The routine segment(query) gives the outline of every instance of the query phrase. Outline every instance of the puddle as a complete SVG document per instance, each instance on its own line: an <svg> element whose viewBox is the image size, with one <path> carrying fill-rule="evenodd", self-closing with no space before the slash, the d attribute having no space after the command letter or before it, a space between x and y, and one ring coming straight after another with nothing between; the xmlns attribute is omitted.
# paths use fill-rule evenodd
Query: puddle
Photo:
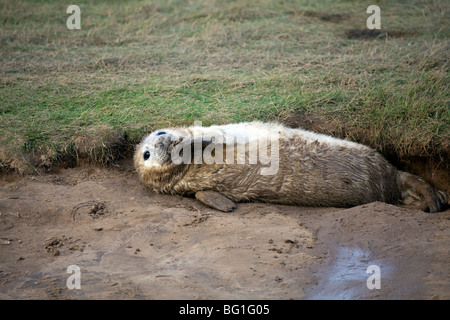
<svg viewBox="0 0 450 320"><path fill-rule="evenodd" d="M343 300L372 298L377 296L379 290L375 288L369 289L367 284L368 278L374 279L377 275L373 272L367 273L369 266L375 266L379 267L379 280L380 288L383 288L383 281L388 280L393 268L385 262L380 260L373 260L369 252L360 248L340 247L336 251L333 263L323 271L319 271L318 278L322 279L318 284L311 294L307 295L309 299L326 300Z"/></svg>

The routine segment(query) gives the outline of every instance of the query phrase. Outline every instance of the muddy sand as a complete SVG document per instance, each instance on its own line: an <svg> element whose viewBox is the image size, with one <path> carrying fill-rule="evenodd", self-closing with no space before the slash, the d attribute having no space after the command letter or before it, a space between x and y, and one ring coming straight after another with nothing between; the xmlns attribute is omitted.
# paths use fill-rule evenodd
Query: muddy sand
<svg viewBox="0 0 450 320"><path fill-rule="evenodd" d="M425 213L416 209L377 202L348 209L332 208L312 208L254 203L241 203L233 213L223 213L206 207L192 198L154 194L141 185L129 164L118 168L88 167L61 169L54 173L29 176L1 174L0 186L0 299L450 299L450 210L436 214ZM77 265L80 269L80 289L69 289L67 267ZM380 289L367 289L367 279L376 276L366 272L371 264L379 267Z"/></svg>

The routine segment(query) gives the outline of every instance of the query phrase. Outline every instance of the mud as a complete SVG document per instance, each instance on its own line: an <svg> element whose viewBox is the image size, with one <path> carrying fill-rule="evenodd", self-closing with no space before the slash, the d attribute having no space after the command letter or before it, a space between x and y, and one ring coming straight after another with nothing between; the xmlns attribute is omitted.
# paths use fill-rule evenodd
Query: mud
<svg viewBox="0 0 450 320"><path fill-rule="evenodd" d="M127 161L117 168L84 167L61 169L54 173L26 176L2 173L0 184L0 299L450 299L450 210L437 214L430 214L402 206L393 206L378 202L348 209L328 208L311 208L253 203L240 203L234 212L224 213L206 207L193 198L153 194L140 184L130 165ZM80 289L69 290L66 283L70 275L66 269L72 265L80 266ZM380 268L380 289L369 290L366 283L370 275L366 269L373 264Z"/></svg>

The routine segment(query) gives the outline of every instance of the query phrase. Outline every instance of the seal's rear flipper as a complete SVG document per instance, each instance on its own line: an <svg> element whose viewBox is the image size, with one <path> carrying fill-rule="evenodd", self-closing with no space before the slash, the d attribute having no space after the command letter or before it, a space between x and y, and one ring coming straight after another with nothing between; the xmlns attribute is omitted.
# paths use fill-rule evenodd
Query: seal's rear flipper
<svg viewBox="0 0 450 320"><path fill-rule="evenodd" d="M200 191L195 194L195 198L207 206L211 207L217 210L225 212L231 212L236 208L236 204L226 196L218 192L212 191Z"/></svg>
<svg viewBox="0 0 450 320"><path fill-rule="evenodd" d="M423 179L410 173L399 171L399 177L402 194L404 203L409 203L418 201L422 202L423 206L422 210L433 213L439 212L445 210L448 205L448 196L442 191L436 189Z"/></svg>

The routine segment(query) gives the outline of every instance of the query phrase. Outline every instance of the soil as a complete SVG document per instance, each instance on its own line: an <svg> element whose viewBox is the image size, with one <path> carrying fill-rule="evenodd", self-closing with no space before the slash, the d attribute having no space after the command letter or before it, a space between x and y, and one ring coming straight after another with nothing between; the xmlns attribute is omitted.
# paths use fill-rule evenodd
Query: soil
<svg viewBox="0 0 450 320"><path fill-rule="evenodd" d="M117 167L108 168L91 166L59 169L52 173L28 176L21 176L11 173L2 173L0 183L0 299L450 299L450 210L436 214L430 214L405 206L395 206L377 202L347 209L335 208L313 208L241 202L233 212L225 213L206 207L194 198L154 194L140 184L130 162L126 161ZM74 264L80 268L80 289L69 289L66 282L72 274L66 271ZM366 272L371 265L379 266L380 289L368 289L367 282L372 275Z"/></svg>

